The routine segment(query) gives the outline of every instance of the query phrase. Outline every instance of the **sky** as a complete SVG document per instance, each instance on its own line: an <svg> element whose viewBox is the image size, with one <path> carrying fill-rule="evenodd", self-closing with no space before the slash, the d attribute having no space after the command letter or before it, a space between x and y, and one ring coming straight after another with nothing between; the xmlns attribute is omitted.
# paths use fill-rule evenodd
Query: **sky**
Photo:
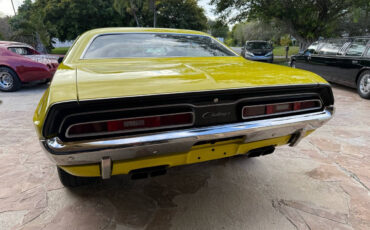
<svg viewBox="0 0 370 230"><path fill-rule="evenodd" d="M11 4L11 0L0 0L0 16L10 15L10 16L14 15L14 12ZM18 7L22 4L23 0L13 0L16 11Z"/></svg>
<svg viewBox="0 0 370 230"><path fill-rule="evenodd" d="M212 0L198 0L198 4L202 7L204 8L205 12L205 13L207 17L208 18L212 20L216 19L216 17L214 13L213 14L214 6L210 5L210 1Z"/></svg>
<svg viewBox="0 0 370 230"><path fill-rule="evenodd" d="M0 0L0 16L10 15L14 15L14 12L11 4L11 0ZM206 16L211 19L214 20L216 17L212 11L215 8L209 4L210 0L199 0L198 3L199 5L205 9ZM24 0L13 0L15 7L16 10L21 4Z"/></svg>

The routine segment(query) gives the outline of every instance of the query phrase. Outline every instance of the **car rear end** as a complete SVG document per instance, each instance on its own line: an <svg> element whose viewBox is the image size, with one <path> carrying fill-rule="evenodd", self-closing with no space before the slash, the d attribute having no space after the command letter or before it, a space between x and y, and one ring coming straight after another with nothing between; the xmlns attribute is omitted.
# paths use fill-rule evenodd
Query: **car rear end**
<svg viewBox="0 0 370 230"><path fill-rule="evenodd" d="M196 163L238 155L258 156L272 153L277 146L288 144L294 146L303 138L330 120L334 111L334 99L330 86L322 78L308 72L279 66L248 62L231 51L224 57L158 57L142 58L133 57L115 58L83 58L87 48L81 48L82 39L75 42L81 46L73 47L58 70L49 88L41 100L34 117L34 122L42 147L62 172L78 177L99 177L106 179L114 175L125 174L141 177L161 174L169 167ZM145 35L141 32L148 32L151 41L157 37L175 40L178 34L189 33L189 31L141 29L135 40ZM133 29L123 29L113 35L109 30L105 32L104 37L108 42L110 52L114 41L124 40L110 37L122 33L123 39L131 39L132 33L126 37L126 33ZM99 31L91 32L80 37L88 44L99 35ZM157 47L148 53L163 55L163 46ZM194 33L181 38L181 48L187 38L193 40ZM99 49L95 48L93 53L101 55Z"/></svg>
<svg viewBox="0 0 370 230"><path fill-rule="evenodd" d="M80 102L67 102L53 105L48 112L42 131L45 138L41 140L42 145L56 164L69 173L78 176L108 178L112 175L133 173L137 170L156 167L169 167L200 162L243 154L262 155L271 153L276 146L287 144L294 146L305 136L321 126L333 116L333 97L329 85L307 85L305 86L280 87L229 90L136 97L131 98L96 100Z"/></svg>

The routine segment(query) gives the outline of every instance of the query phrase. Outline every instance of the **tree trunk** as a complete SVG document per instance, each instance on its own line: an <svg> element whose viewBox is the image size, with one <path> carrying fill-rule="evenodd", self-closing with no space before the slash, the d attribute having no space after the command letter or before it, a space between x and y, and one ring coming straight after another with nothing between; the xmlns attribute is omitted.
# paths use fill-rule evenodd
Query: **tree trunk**
<svg viewBox="0 0 370 230"><path fill-rule="evenodd" d="M154 0L154 4L153 13L154 14L153 17L153 26L155 29L156 25L157 18L156 11L155 0Z"/></svg>
<svg viewBox="0 0 370 230"><path fill-rule="evenodd" d="M154 11L153 12L153 25L154 29L156 27L156 23L157 19L156 16L157 18L156 11L156 0L148 0L148 2L150 10Z"/></svg>
<svg viewBox="0 0 370 230"><path fill-rule="evenodd" d="M137 26L137 27L141 27L140 26L136 13L136 10L132 0L130 0L131 9L132 13L134 16Z"/></svg>
<svg viewBox="0 0 370 230"><path fill-rule="evenodd" d="M14 15L16 15L16 10L15 9L13 0L11 0L11 3L14 11Z"/></svg>

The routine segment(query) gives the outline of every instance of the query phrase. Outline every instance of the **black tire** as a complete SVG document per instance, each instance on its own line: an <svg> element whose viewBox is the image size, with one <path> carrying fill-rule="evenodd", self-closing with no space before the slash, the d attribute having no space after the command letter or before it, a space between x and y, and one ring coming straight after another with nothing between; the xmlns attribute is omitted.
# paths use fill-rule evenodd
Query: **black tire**
<svg viewBox="0 0 370 230"><path fill-rule="evenodd" d="M295 65L295 61L293 59L290 64L290 67L295 68L296 68Z"/></svg>
<svg viewBox="0 0 370 230"><path fill-rule="evenodd" d="M358 79L357 84L357 89L358 93L362 98L366 99L370 99L370 71L366 71L362 72Z"/></svg>
<svg viewBox="0 0 370 230"><path fill-rule="evenodd" d="M96 182L98 178L96 177L80 177L69 174L59 167L57 167L58 173L59 178L62 184L66 187L71 187L69 188L77 187L94 183Z"/></svg>
<svg viewBox="0 0 370 230"><path fill-rule="evenodd" d="M38 82L38 84L43 85L43 84L47 84L52 80L50 79L43 79L45 80L40 80L42 81Z"/></svg>
<svg viewBox="0 0 370 230"><path fill-rule="evenodd" d="M0 91L9 92L17 91L21 86L22 85L17 75L12 69L5 67L0 67Z"/></svg>

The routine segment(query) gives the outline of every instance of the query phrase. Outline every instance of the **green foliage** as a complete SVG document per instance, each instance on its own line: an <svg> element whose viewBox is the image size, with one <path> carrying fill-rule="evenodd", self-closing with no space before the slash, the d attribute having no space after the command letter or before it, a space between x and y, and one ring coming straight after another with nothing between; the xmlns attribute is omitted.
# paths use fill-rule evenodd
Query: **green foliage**
<svg viewBox="0 0 370 230"><path fill-rule="evenodd" d="M158 27L171 28L186 29L190 29L204 31L207 29L207 19L204 13L203 8L199 7L196 0L166 0L164 1L160 1L157 6L158 22Z"/></svg>
<svg viewBox="0 0 370 230"><path fill-rule="evenodd" d="M59 54L63 55L66 54L69 48L70 47L59 47L57 48L53 48L51 51L52 54Z"/></svg>
<svg viewBox="0 0 370 230"><path fill-rule="evenodd" d="M232 38L230 37L225 40L225 44L228 46L233 46L234 44L234 42Z"/></svg>
<svg viewBox="0 0 370 230"><path fill-rule="evenodd" d="M139 11L143 12L144 8L148 8L143 6L146 5L143 0L114 0L113 4L113 8L123 17L124 17L126 13L132 14L130 15L134 17L137 26L140 27L140 23L139 21L140 15L138 15L138 11ZM145 2L148 3L150 2Z"/></svg>
<svg viewBox="0 0 370 230"><path fill-rule="evenodd" d="M45 48L50 48L50 41L51 41L48 30L46 26L43 22L43 15L38 6L39 5L33 4L31 0L25 0L22 5L18 9L18 14L10 19L10 24L14 33L11 39L19 41L28 43L36 47L39 51L46 52Z"/></svg>
<svg viewBox="0 0 370 230"><path fill-rule="evenodd" d="M1 40L10 40L12 36L12 32L11 27L9 23L10 17L6 16L8 17L0 17L0 26Z"/></svg>
<svg viewBox="0 0 370 230"><path fill-rule="evenodd" d="M94 28L118 26L122 25L122 22L130 21L129 15L125 15L123 16L116 13L113 8L113 0L36 0L36 4L40 5L41 10L44 14L44 23L47 25L52 36L58 38L62 41L75 39L77 36L86 31ZM126 27L133 24L127 23Z"/></svg>
<svg viewBox="0 0 370 230"><path fill-rule="evenodd" d="M284 46L275 46L273 52L274 56L285 56L286 54L286 50L285 52L286 47ZM290 56L296 54L299 52L299 47L297 46L291 46L289 47L288 56Z"/></svg>
<svg viewBox="0 0 370 230"><path fill-rule="evenodd" d="M281 37L280 40L280 45L283 46L287 46L291 45L292 41L291 43L290 35L285 35Z"/></svg>
<svg viewBox="0 0 370 230"><path fill-rule="evenodd" d="M232 21L239 21L256 19L269 22L274 21L280 24L283 29L288 33L292 35L305 46L322 36L327 37L336 35L336 28L339 24L340 19L349 13L353 5L362 5L369 4L369 0L328 0L322 1L302 0L298 1L294 0L213 0L210 2L216 6L216 11L220 13L223 18L228 18L232 9L238 12L235 17L231 18Z"/></svg>
<svg viewBox="0 0 370 230"><path fill-rule="evenodd" d="M214 21L210 20L209 19L208 24L210 31L211 35L215 37L221 37L226 38L228 35L229 29L227 25L227 24L220 20Z"/></svg>
<svg viewBox="0 0 370 230"><path fill-rule="evenodd" d="M339 21L336 32L339 34L345 34L349 36L362 36L366 34L370 34L370 1L366 0L360 0L357 2L358 3L353 5L347 15L339 19Z"/></svg>
<svg viewBox="0 0 370 230"><path fill-rule="evenodd" d="M131 27L139 25L145 27L149 27L153 25L153 10L156 9L157 23L158 27L181 28L186 29L203 30L207 30L207 20L204 14L203 9L198 6L196 0L168 0L164 1L146 0L36 0L33 4L31 0L26 0L20 8L17 16L13 17L12 21L12 25L15 30L20 31L23 37L31 37L29 44L34 44L35 37L39 37L44 44L51 45L50 37L55 37L62 41L68 40L72 40L84 32L91 29L105 27Z"/></svg>
<svg viewBox="0 0 370 230"><path fill-rule="evenodd" d="M240 46L244 45L246 41L251 40L259 40L274 41L279 39L282 34L280 30L277 26L272 23L267 23L259 21L249 21L251 22L247 22L235 24L232 30L232 36L234 39L234 43Z"/></svg>

